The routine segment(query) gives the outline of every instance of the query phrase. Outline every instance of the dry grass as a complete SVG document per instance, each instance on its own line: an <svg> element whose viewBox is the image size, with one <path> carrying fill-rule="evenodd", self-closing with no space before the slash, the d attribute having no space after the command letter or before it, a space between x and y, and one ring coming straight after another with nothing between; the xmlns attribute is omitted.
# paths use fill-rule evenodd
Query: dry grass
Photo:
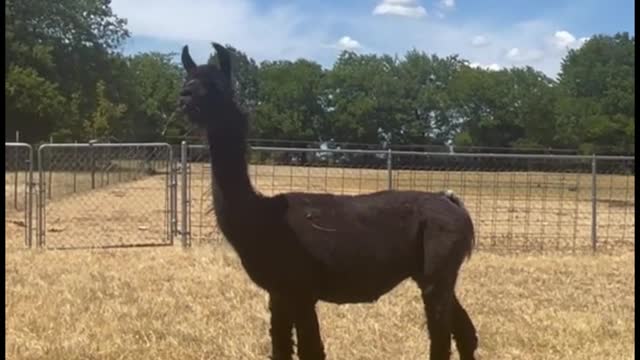
<svg viewBox="0 0 640 360"><path fill-rule="evenodd" d="M84 171L78 171L76 172L45 172L43 181L45 185L45 193L48 200L57 200L76 193L80 193L92 191L92 186L97 189L146 178L149 176L142 172L134 171L108 172L96 172L93 176L93 185L92 182L92 173ZM17 210L24 210L25 199L26 185L28 180L26 172L5 172L5 207ZM32 180L35 185L34 197L39 187L39 173L34 169Z"/></svg>
<svg viewBox="0 0 640 360"><path fill-rule="evenodd" d="M187 251L175 247L96 251L21 251L24 229L19 223L24 213L9 211L5 220L6 280L6 358L17 359L265 359L269 351L267 297L248 280L235 255L225 245L197 246ZM480 251L463 268L457 291L478 327L480 339L479 359L631 359L634 349L634 278L633 239L634 225L633 178L612 176L599 179L598 192L611 201L598 204L600 232L632 242L616 255L580 256L541 255L503 256ZM546 232L545 242L577 229L576 236L561 241L588 241L589 180L580 175L449 173L403 172L396 174L397 187L427 190L450 188L461 194L473 214L483 242L517 241ZM166 181L161 175L55 199L47 204L47 244L93 245L108 243L163 242L166 226ZM408 281L373 305L319 305L319 314L329 359L423 359L427 357L428 343L418 290ZM294 190L363 193L387 187L384 172L368 170L305 169L282 167L251 167L255 182L264 193ZM210 202L208 169L195 167L191 189L193 232L204 222L212 232L216 225L205 212ZM56 179L66 179L60 174L53 174Z"/></svg>
<svg viewBox="0 0 640 360"><path fill-rule="evenodd" d="M267 296L249 281L234 254L225 246L200 246L187 251L173 247L165 248L91 251L12 251L6 255L6 325L6 358L14 359L264 359L269 353ZM479 359L632 359L634 351L634 254L587 256L500 256L479 251L463 268L458 286L459 297L475 321L480 337ZM427 359L428 344L418 289L407 281L372 305L319 305L319 315L329 359Z"/></svg>
<svg viewBox="0 0 640 360"><path fill-rule="evenodd" d="M48 201L44 212L46 221L46 245L53 248L151 244L169 244L168 233L169 222L167 182L164 176L151 176L128 182L104 187L91 191L84 191ZM6 231L12 233L24 232L24 211L17 212L9 207L5 219ZM23 238L14 237L6 240L6 247L14 249L23 247ZM36 242L36 212L34 201L33 230L33 242Z"/></svg>

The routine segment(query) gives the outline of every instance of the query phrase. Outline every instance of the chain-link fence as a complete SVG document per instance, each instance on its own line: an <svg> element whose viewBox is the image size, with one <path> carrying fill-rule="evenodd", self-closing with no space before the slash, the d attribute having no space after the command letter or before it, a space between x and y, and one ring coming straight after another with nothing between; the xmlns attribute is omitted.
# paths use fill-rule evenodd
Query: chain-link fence
<svg viewBox="0 0 640 360"><path fill-rule="evenodd" d="M158 143L124 144L45 144L38 149L38 169L37 173L38 195L38 245L50 248L113 247L134 246L171 245L175 220L174 212L176 188L173 167L172 149L168 144Z"/></svg>
<svg viewBox="0 0 640 360"><path fill-rule="evenodd" d="M513 252L526 251L591 251L596 245L598 250L633 249L635 225L635 157L596 157L565 155L466 154L435 153L370 150L330 150L320 149L253 147L249 158L249 173L253 184L259 192L269 195L290 191L325 192L354 195L389 189L402 190L439 191L451 189L462 197L474 220L479 248ZM186 204L188 225L185 229L185 238L198 242L220 239L212 208L211 179L208 150L205 146L190 145L183 161L187 171Z"/></svg>
<svg viewBox="0 0 640 360"><path fill-rule="evenodd" d="M452 189L463 198L474 220L479 247L512 251L572 251L589 250L596 246L601 250L634 246L635 218L626 214L634 212L634 158L604 158L553 155L469 154L445 154L399 153L394 155L394 163L401 163L393 173L393 188L433 191ZM625 204L614 209L608 206L609 202ZM601 164L603 169L597 170L596 164ZM599 224L597 228L593 228L594 223Z"/></svg>
<svg viewBox="0 0 640 360"><path fill-rule="evenodd" d="M295 191L354 195L389 189L431 191L453 190L462 197L473 218L480 248L511 252L526 251L567 251L635 249L635 157L629 157L528 154L432 153L403 151L252 147L249 159L249 174L256 189L266 195ZM32 227L38 230L33 243L50 248L69 248L173 244L173 236L180 235L184 245L221 239L212 209L211 172L208 148L202 145L172 146L162 143L118 144L45 144L39 148L36 168L31 172L34 155L28 144L5 143L5 195L7 247L29 247Z"/></svg>
<svg viewBox="0 0 640 360"><path fill-rule="evenodd" d="M594 183L591 188L595 190L594 196L596 200L595 204L596 220L592 225L596 236L598 249L605 248L613 249L623 247L634 248L635 238L635 160L631 158L609 157L599 157L593 164L598 175L592 179Z"/></svg>
<svg viewBox="0 0 640 360"><path fill-rule="evenodd" d="M28 144L22 143L5 143L5 248L9 249L22 248L31 246L32 230L32 193L31 189L32 179L33 153L32 147Z"/></svg>

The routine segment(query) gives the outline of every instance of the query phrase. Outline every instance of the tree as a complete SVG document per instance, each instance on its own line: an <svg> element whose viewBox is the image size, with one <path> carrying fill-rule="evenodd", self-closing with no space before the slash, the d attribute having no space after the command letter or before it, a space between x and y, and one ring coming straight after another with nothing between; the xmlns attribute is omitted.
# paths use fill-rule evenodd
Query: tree
<svg viewBox="0 0 640 360"><path fill-rule="evenodd" d="M514 123L522 129L522 137L511 142L508 146L527 147L553 147L553 139L555 132L555 114L554 109L558 94L555 90L556 81L528 66L523 68L512 68L507 71L511 81L508 100L512 103L512 114Z"/></svg>
<svg viewBox="0 0 640 360"><path fill-rule="evenodd" d="M321 89L324 72L319 64L305 60L292 61L263 62L260 67L259 78L259 94L254 123L254 134L263 138L272 138L306 140L321 140L330 135L326 133L325 113L320 101Z"/></svg>
<svg viewBox="0 0 640 360"><path fill-rule="evenodd" d="M110 9L110 0L66 0L55 2L40 0L10 0L5 3L5 73L13 71L13 75L5 80L5 96L7 103L5 130L20 129L26 142L42 140L44 131L68 134L82 133L82 121L72 123L51 111L29 112L17 104L28 99L32 106L37 107L37 99L44 93L51 94L53 88L63 100L55 100L73 108L71 112L77 112L78 118L85 118L94 112L96 105L96 84L98 80L111 80L112 58L121 43L129 35L125 28L126 21L117 17ZM112 98L117 91L118 85L106 81L107 91ZM34 81L25 81L38 79L38 86L45 86L39 91ZM14 98L17 93L24 99ZM72 97L80 92L80 97Z"/></svg>
<svg viewBox="0 0 640 360"><path fill-rule="evenodd" d="M464 63L456 55L445 58L440 58L434 55L430 56L423 52L413 50L406 53L404 60L399 63L400 72L404 91L402 96L403 106L409 107L413 114L412 120L407 125L406 142L418 144L443 144L451 140L458 131L460 124L456 122L456 113L447 90L451 81Z"/></svg>
<svg viewBox="0 0 640 360"><path fill-rule="evenodd" d="M66 101L61 94L57 85L45 79L32 68L12 65L6 75L5 86L5 97L7 105L5 112L5 126L6 136L12 136L18 129L22 134L22 141L32 141L36 139L45 139L56 127L56 121L62 117Z"/></svg>
<svg viewBox="0 0 640 360"><path fill-rule="evenodd" d="M351 52L343 52L340 56L327 76L324 87L324 104L328 115L330 134L339 141L375 143L402 143L406 133L406 128L402 125L409 123L413 116L411 109L403 105L402 97L403 93L403 87L396 59L386 55L382 56L374 55L361 55Z"/></svg>
<svg viewBox="0 0 640 360"><path fill-rule="evenodd" d="M122 104L116 104L112 102L106 97L105 90L105 82L99 81L96 86L97 102L97 107L91 117L84 122L84 128L87 137L91 139L98 139L106 142L111 134L112 135L111 129L113 128L113 123L120 119L126 110L126 106Z"/></svg>
<svg viewBox="0 0 640 360"><path fill-rule="evenodd" d="M613 36L597 35L588 40L581 48L570 51L563 60L559 80L559 90L561 97L556 109L558 119L556 141L563 146L579 147L585 152L592 152L598 147L606 147L629 151L635 142L635 37L630 37L628 33L618 33Z"/></svg>
<svg viewBox="0 0 640 360"><path fill-rule="evenodd" d="M312 60L266 61L259 65L243 52L229 45L237 100L250 117L252 137L326 142L331 141L382 144L444 144L452 140L458 145L505 147L559 147L580 148L587 153L603 149L631 152L635 141L635 38L624 32L613 35L595 35L580 48L569 51L563 62L558 82L529 67L491 71L473 68L457 56L440 57L413 50L400 57L342 52L331 69L326 70ZM108 137L121 141L161 141L188 133L188 124L176 110L176 102L184 76L182 67L172 62L173 54L148 53L125 57L119 47L129 36L125 20L113 13L109 0L63 0L56 2L41 0L8 0L5 4L5 130L9 141L19 129L22 141L37 142L53 136L56 141L86 141L88 137ZM209 60L214 64L218 60L213 53Z"/></svg>
<svg viewBox="0 0 640 360"><path fill-rule="evenodd" d="M457 121L462 124L461 131L456 137L456 144L494 147L529 146L549 145L554 131L553 109L555 101L553 89L554 84L551 79L530 67L506 69L495 71L466 67L454 76L448 89L451 98L455 102L456 112L460 117Z"/></svg>
<svg viewBox="0 0 640 360"><path fill-rule="evenodd" d="M160 141L169 131L174 137L184 132L185 125L177 111L176 102L180 91L183 74L183 69L172 61L174 54L164 54L152 52L135 55L127 60L129 78L126 85L130 90L128 101L128 110L126 116L127 130L123 137L132 141Z"/></svg>

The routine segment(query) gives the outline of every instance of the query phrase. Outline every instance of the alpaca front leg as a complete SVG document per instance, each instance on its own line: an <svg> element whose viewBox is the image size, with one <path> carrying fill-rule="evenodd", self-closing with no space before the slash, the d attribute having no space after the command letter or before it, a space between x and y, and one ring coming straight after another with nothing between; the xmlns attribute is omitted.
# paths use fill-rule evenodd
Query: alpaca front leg
<svg viewBox="0 0 640 360"><path fill-rule="evenodd" d="M272 360L291 360L293 355L293 342L292 338L293 328L293 317L291 308L285 300L276 296L270 295L269 304L271 315L270 333L272 345Z"/></svg>
<svg viewBox="0 0 640 360"><path fill-rule="evenodd" d="M324 346L321 337L319 325L315 308L315 301L309 304L299 305L296 310L295 325L298 343L298 356L300 360L324 360L325 358Z"/></svg>

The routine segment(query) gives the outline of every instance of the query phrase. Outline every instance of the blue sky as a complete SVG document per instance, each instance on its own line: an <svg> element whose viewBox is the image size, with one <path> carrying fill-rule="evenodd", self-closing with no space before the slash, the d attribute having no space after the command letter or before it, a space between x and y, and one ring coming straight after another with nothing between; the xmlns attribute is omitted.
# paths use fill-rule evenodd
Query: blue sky
<svg viewBox="0 0 640 360"><path fill-rule="evenodd" d="M233 45L258 61L266 60L306 58L314 60L329 68L341 50L346 49L367 53L403 54L413 48L442 56L457 54L474 65L494 69L505 67L529 65L553 77L557 76L562 58L570 48L578 48L588 37L598 33L612 34L619 31L634 33L634 2L630 0L563 0L559 1L543 0L489 0L481 1L459 0L358 0L349 2L337 0L311 1L252 0L112 0L112 6L116 14L127 19L132 36L123 47L126 54L146 51L179 52L183 44L189 45L196 62L204 62L212 50L210 41Z"/></svg>

